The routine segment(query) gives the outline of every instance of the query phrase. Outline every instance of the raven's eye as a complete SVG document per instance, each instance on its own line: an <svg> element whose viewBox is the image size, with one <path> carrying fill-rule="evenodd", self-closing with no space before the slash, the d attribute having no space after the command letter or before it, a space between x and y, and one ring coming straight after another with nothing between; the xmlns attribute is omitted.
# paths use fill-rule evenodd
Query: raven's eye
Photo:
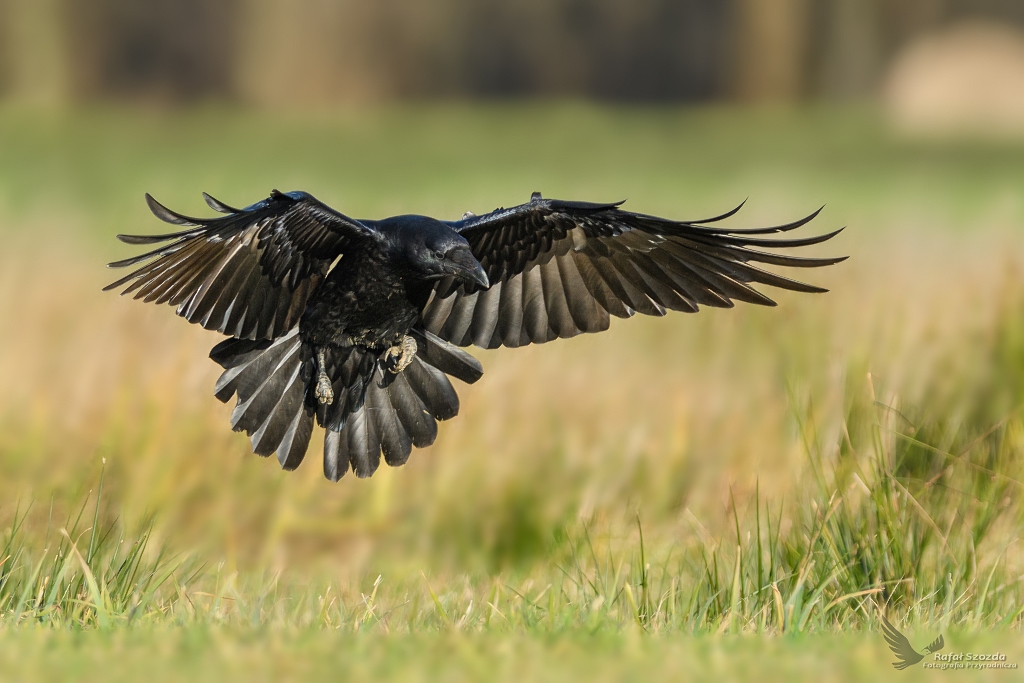
<svg viewBox="0 0 1024 683"><path fill-rule="evenodd" d="M445 258L445 254L440 251L436 251L435 250L434 255L438 260L442 260Z"/></svg>

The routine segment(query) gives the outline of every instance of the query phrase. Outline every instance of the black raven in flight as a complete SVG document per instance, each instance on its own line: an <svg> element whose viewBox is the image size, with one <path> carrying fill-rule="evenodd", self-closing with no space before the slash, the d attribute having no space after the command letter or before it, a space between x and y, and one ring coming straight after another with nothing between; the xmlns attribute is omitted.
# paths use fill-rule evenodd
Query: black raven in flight
<svg viewBox="0 0 1024 683"><path fill-rule="evenodd" d="M224 368L214 393L223 402L238 394L231 426L250 435L254 452L265 457L275 452L283 469L296 469L305 455L315 421L325 428L324 474L336 481L351 467L358 477L372 476L382 456L390 466L404 464L413 446L425 447L436 439L437 421L456 416L460 403L447 375L471 384L482 376L482 365L459 346L514 347L608 329L611 316L664 315L669 310L696 312L699 305L731 307L734 300L772 306L775 302L749 286L753 282L806 293L827 291L762 270L753 264L820 268L844 258L805 258L768 252L760 248L800 247L826 241L839 231L802 239L764 239L803 226L818 214L772 228L732 229L714 226L740 209L700 221L677 221L622 210L619 203L605 204L544 199L536 192L527 204L450 222L410 215L359 221L336 212L305 192L272 192L269 198L238 210L204 194L208 205L224 217L191 219L166 208L147 195L150 208L159 219L185 228L171 234L117 237L132 245L160 244L154 250L109 265L136 269L107 287L146 301L171 304L184 319L228 336L209 355Z"/></svg>

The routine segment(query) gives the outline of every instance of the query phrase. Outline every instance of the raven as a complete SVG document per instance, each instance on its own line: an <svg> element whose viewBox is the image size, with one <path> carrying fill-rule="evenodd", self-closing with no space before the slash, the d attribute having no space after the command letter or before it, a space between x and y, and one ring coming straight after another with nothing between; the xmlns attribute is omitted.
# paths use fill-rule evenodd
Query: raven
<svg viewBox="0 0 1024 683"><path fill-rule="evenodd" d="M358 477L372 476L382 456L391 467L405 463L413 446L426 447L436 439L437 421L455 417L460 403L448 375L471 384L482 376L482 364L460 347L514 347L608 329L611 316L664 315L669 310L696 312L699 306L732 307L734 300L772 306L776 303L750 286L750 282L801 292L827 291L759 269L754 264L820 268L846 259L797 257L759 250L824 243L840 231L799 239L763 238L802 227L821 211L787 224L768 228L732 229L715 226L742 208L699 221L677 221L622 210L618 203L549 200L535 192L528 203L478 216L468 212L456 222L409 214L378 220L354 220L302 192L274 192L265 200L237 210L204 193L206 203L223 217L194 219L172 211L145 195L155 216L184 230L151 236L117 235L123 243L161 246L108 266L137 268L107 287L149 302L171 304L184 319L229 336L209 354L224 370L214 390L223 403L238 394L231 427L249 434L255 454L276 455L284 470L296 469L305 455L315 422L325 428L324 475L335 482L351 467Z"/></svg>

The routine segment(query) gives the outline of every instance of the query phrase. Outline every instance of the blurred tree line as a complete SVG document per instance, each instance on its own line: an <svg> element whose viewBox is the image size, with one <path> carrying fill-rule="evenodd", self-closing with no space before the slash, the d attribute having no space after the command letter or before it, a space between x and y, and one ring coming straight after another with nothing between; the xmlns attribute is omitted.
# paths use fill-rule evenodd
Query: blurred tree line
<svg viewBox="0 0 1024 683"><path fill-rule="evenodd" d="M45 103L125 97L170 102L215 98L284 106L413 97L579 96L613 100L673 101L730 98L745 100L787 100L812 96L857 97L873 92L889 59L907 40L950 21L976 16L1024 25L1024 0L373 0L0 0L0 95Z"/></svg>

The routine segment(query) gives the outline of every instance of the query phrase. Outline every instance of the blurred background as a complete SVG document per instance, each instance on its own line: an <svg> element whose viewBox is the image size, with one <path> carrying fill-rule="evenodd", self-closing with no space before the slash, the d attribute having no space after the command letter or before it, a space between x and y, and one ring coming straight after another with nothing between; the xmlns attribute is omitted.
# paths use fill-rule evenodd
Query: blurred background
<svg viewBox="0 0 1024 683"><path fill-rule="evenodd" d="M63 0L3 0L0 11L0 92L9 99L55 104L114 99L171 104L210 100L291 108L410 99L469 98L583 98L620 102L789 102L813 99L860 99L874 97L891 85L894 98L905 98L926 79L946 76L930 88L945 89L946 107L971 84L962 71L987 72L987 81L1004 83L1007 100L1019 97L1024 6L1014 0L641 0L479 0L386 0L369 4L352 0L192 0L139 3L121 0L74 3Z"/></svg>
<svg viewBox="0 0 1024 683"><path fill-rule="evenodd" d="M1020 530L1019 488L977 493L978 466L1020 479L1024 352L1024 5L1020 0L265 0L0 0L0 493L0 517L35 502L26 524L41 550L48 524L93 497L105 466L103 515L131 526L155 516L159 539L227 571L324 572L354 581L435 572L484 591L502 571L548 577L573 530L586 523L635 545L635 514L643 516L650 551L669 555L678 547L717 547L737 508L746 521L759 500L792 507L778 533L802 537L800 513L820 506L808 458L880 457L887 442L866 438L879 405L893 407L913 429L932 423L934 445L887 469L952 533L965 532L975 571L1021 558L1004 547ZM441 427L439 441L398 470L383 467L371 480L328 483L320 475L318 437L299 472L288 474L250 454L248 440L228 429L229 410L211 396L218 370L205 356L218 339L161 309L99 292L111 277L101 264L131 253L112 236L162 230L141 201L145 191L184 213L204 213L202 189L235 206L259 200L272 188L308 190L349 215L375 217L407 211L452 217L525 201L531 193L594 201L629 199L626 209L684 218L716 214L750 198L733 225L783 223L826 204L817 229L850 228L817 252L853 256L839 267L799 275L834 290L823 297L777 294L780 305L615 322L609 333L526 349L478 352L488 373L473 387L460 386L464 412Z"/></svg>

